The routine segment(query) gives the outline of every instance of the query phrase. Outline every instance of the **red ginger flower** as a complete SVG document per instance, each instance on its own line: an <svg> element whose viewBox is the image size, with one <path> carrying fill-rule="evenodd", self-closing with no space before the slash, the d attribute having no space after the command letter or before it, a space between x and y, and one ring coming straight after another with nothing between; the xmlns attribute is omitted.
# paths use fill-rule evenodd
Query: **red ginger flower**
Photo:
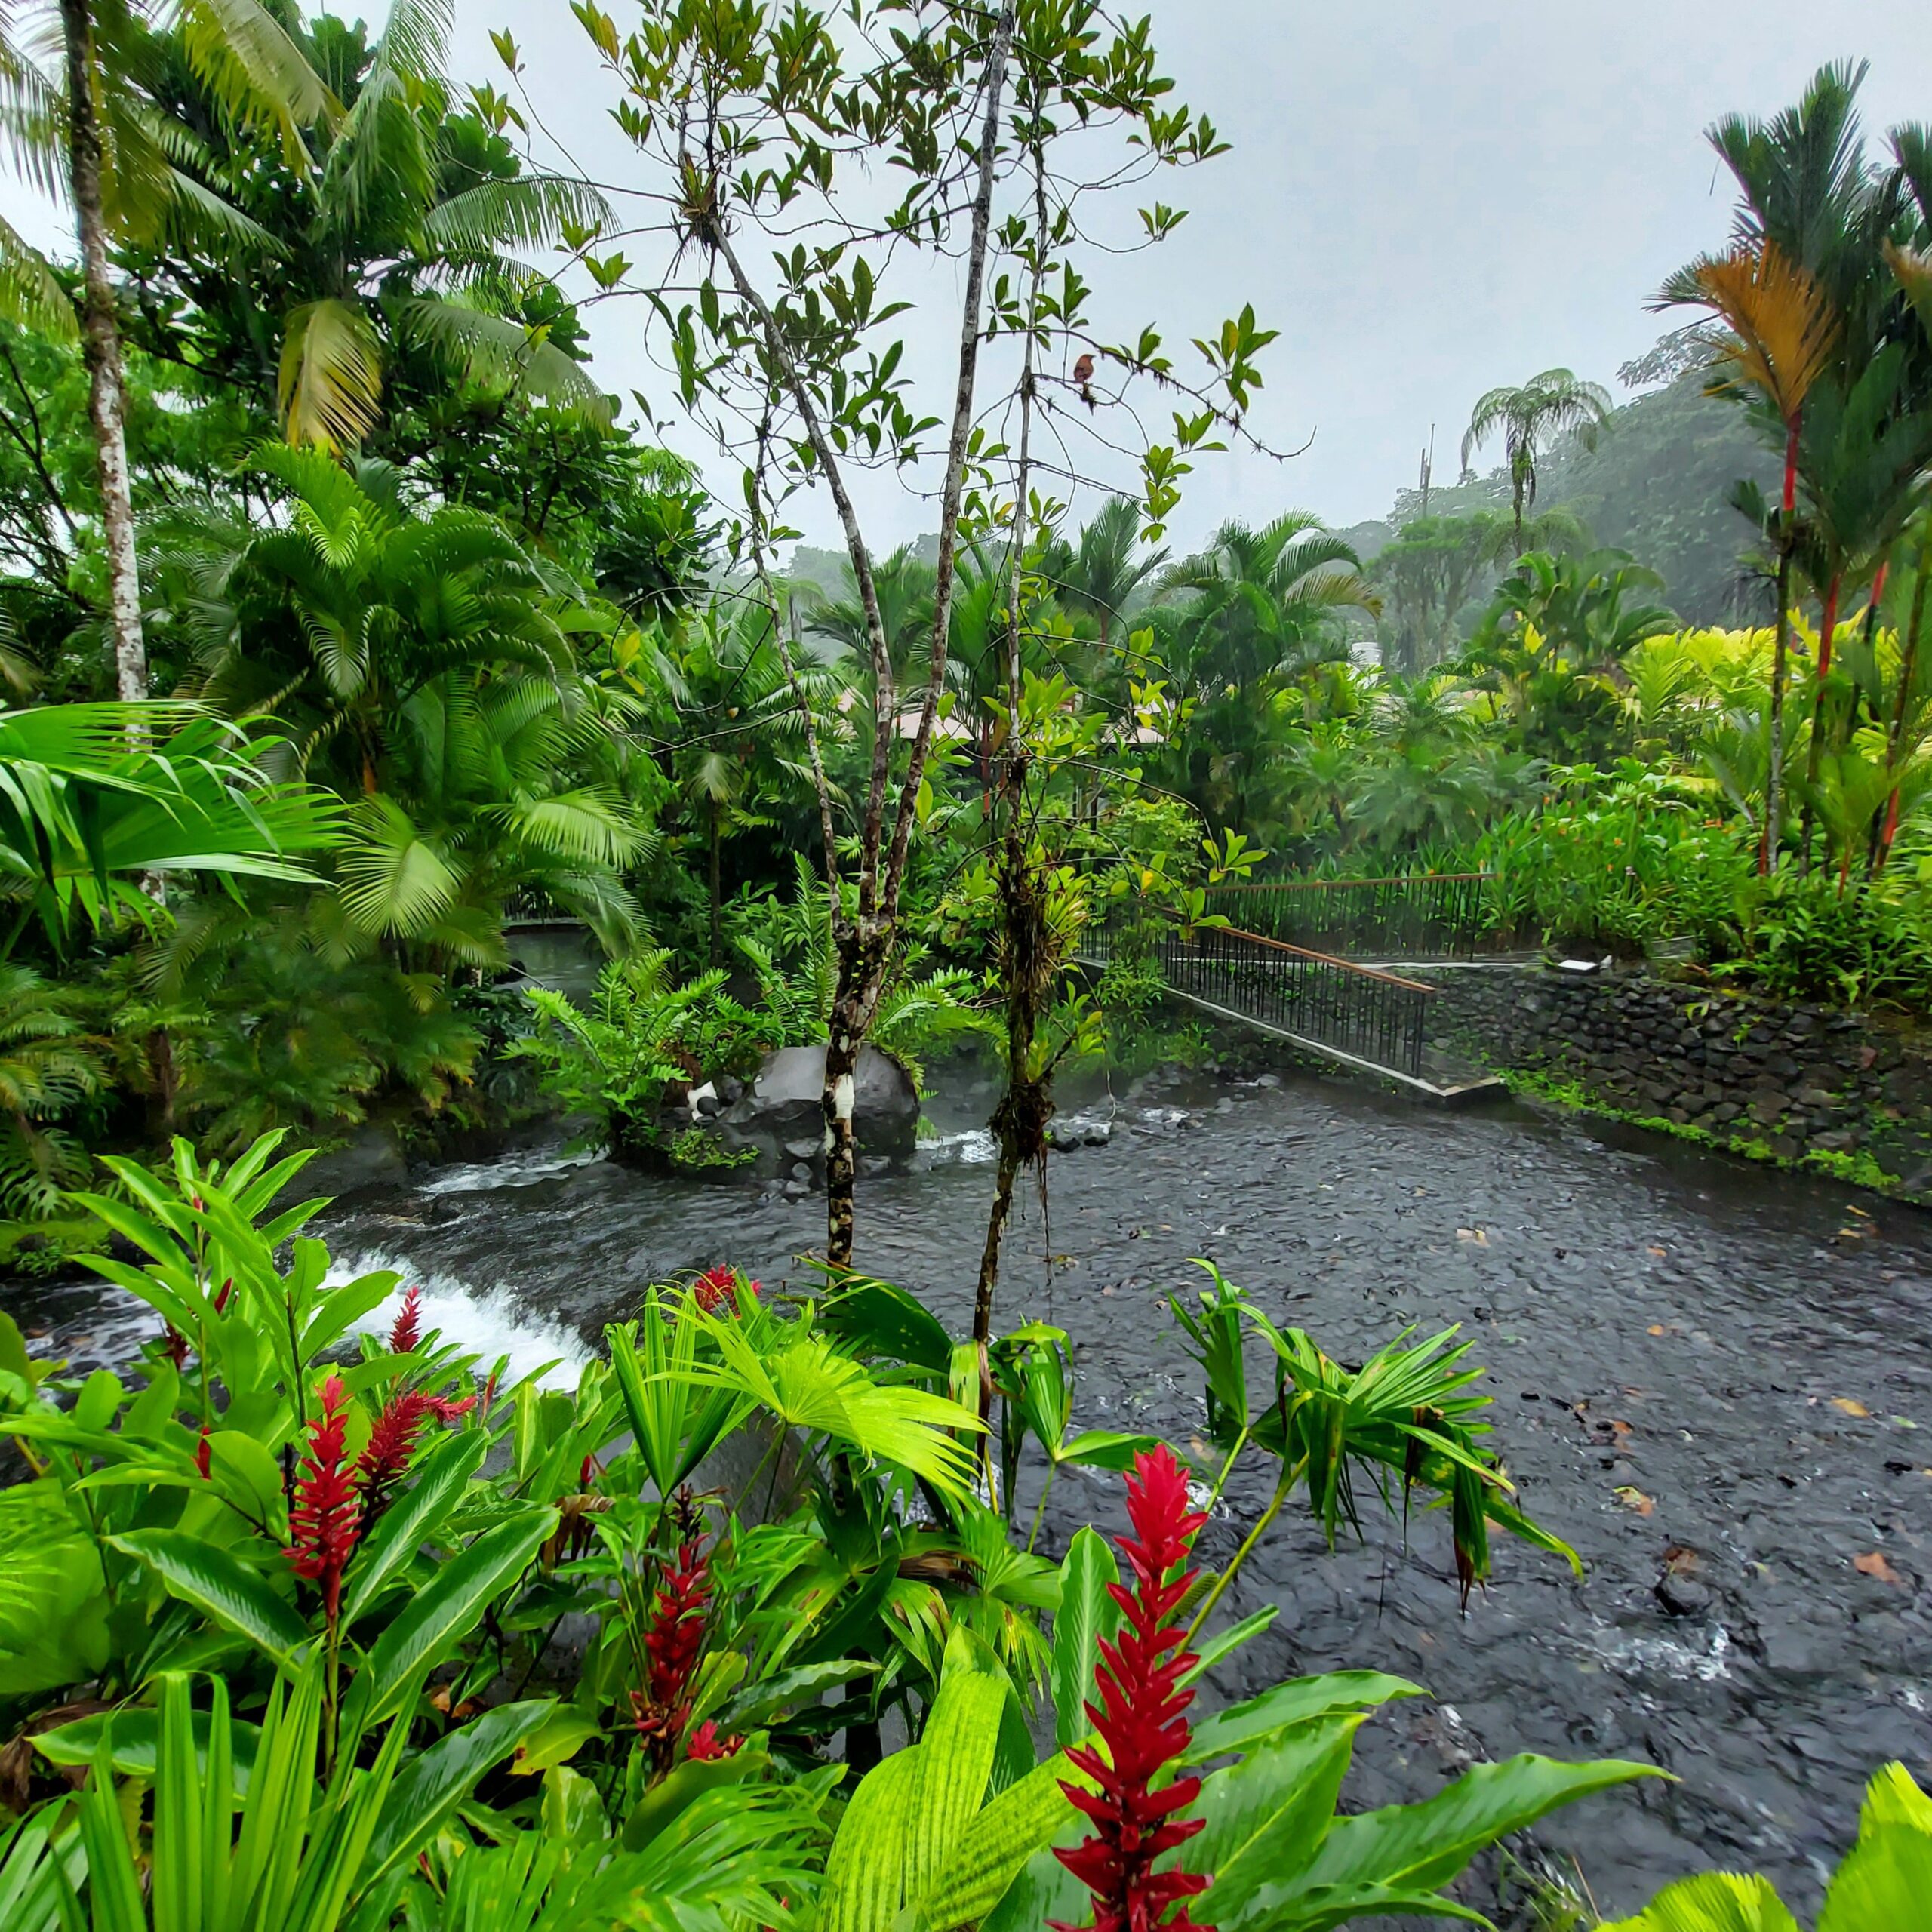
<svg viewBox="0 0 1932 1932"><path fill-rule="evenodd" d="M200 1427L195 1456L198 1475L205 1480L211 1479L211 1457L209 1426L205 1421Z"/></svg>
<svg viewBox="0 0 1932 1932"><path fill-rule="evenodd" d="M735 1312L740 1285L736 1269L722 1263L700 1274L694 1285L694 1296L701 1312L712 1314L722 1307ZM742 1291L755 1300L760 1293L761 1284L753 1279L743 1281Z"/></svg>
<svg viewBox="0 0 1932 1932"><path fill-rule="evenodd" d="M710 1594L709 1566L698 1537L692 1534L680 1543L675 1565L663 1573L655 1604L652 1624L645 1638L649 1676L646 1691L631 1693L638 1734L662 1767L666 1767L690 1719L691 1681L700 1654Z"/></svg>
<svg viewBox="0 0 1932 1932"><path fill-rule="evenodd" d="M1203 1829L1205 1820L1177 1817L1200 1792L1198 1777L1179 1777L1154 1789L1155 1776L1181 1756L1192 1737L1184 1713L1194 1694L1178 1685L1198 1659L1187 1651L1175 1616L1197 1573L1189 1567L1168 1577L1185 1561L1205 1516L1189 1511L1186 1475L1165 1444L1137 1455L1128 1486L1128 1509L1134 1534L1118 1540L1134 1573L1134 1587L1108 1586L1124 1620L1116 1641L1102 1639L1097 1684L1101 1704L1084 1706L1107 1750L1075 1746L1066 1755L1099 1786L1097 1792L1064 1782L1066 1795L1099 1829L1074 1850L1054 1854L1094 1894L1093 1932L1212 1932L1194 1924L1183 1902L1207 1888L1208 1876L1173 1869L1155 1872L1154 1863ZM1054 1932L1075 1932L1075 1928L1051 1921Z"/></svg>
<svg viewBox="0 0 1932 1932"><path fill-rule="evenodd" d="M421 1291L420 1287L413 1284L406 1290L389 1337L389 1348L392 1353L408 1353L415 1349L421 1339Z"/></svg>
<svg viewBox="0 0 1932 1932"><path fill-rule="evenodd" d="M736 1755L744 1741L740 1736L719 1738L715 1720L707 1718L693 1730L687 1742L686 1753L689 1759L698 1761L718 1761Z"/></svg>
<svg viewBox="0 0 1932 1932"><path fill-rule="evenodd" d="M308 1424L309 1447L290 1509L291 1544L286 1552L297 1576L320 1586L328 1623L333 1627L337 1618L341 1579L355 1546L361 1516L357 1467L345 1467L345 1432L348 1393L340 1377L331 1373L318 1392L323 1413Z"/></svg>

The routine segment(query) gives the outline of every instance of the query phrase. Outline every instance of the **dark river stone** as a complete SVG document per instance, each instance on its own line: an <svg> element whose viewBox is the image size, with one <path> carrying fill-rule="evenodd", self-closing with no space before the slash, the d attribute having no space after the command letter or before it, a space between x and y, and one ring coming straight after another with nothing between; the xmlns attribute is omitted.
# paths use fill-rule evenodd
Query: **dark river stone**
<svg viewBox="0 0 1932 1932"><path fill-rule="evenodd" d="M1186 1447L1202 1420L1200 1383L1162 1302L1199 1280L1189 1258L1211 1255L1272 1315L1351 1361L1413 1324L1425 1334L1454 1323L1475 1342L1500 1448L1531 1513L1577 1549L1586 1574L1500 1538L1491 1584L1460 1614L1445 1522L1426 1513L1403 1527L1365 1511L1366 1540L1328 1553L1313 1524L1284 1519L1229 1595L1233 1613L1278 1604L1275 1626L1216 1675L1210 1696L1234 1698L1288 1673L1372 1666L1413 1677L1435 1694L1386 1711L1365 1726L1344 1801L1351 1809L1427 1794L1470 1758L1521 1751L1647 1758L1677 1778L1585 1801L1540 1828L1541 1845L1574 1857L1606 1913L1632 1910L1671 1876L1710 1866L1765 1870L1803 1915L1854 1829L1863 1779L1888 1758L1932 1779L1932 1355L1925 1340L1932 1223L1920 1211L1635 1134L1546 1118L1518 1107L1447 1115L1346 1084L1291 1072L1272 1084L1178 1080L1081 1111L1115 1120L1111 1140L1054 1156L1048 1215L1023 1183L1000 1309L1001 1327L1035 1315L1068 1327L1078 1349L1075 1425L1158 1431ZM812 1281L793 1255L823 1240L822 1203L522 1153L335 1208L322 1229L344 1263L402 1267L428 1285L430 1318L489 1348L521 1327L525 1364L629 1311L646 1283L727 1259L771 1285ZM990 1105L977 1091L936 1110L955 1130L906 1171L861 1182L858 1264L913 1287L963 1333L992 1179L984 1142L964 1132ZM21 1315L108 1358L128 1346L125 1304L105 1291L9 1289ZM1069 1473L1049 1500L1041 1546L1056 1555L1081 1521L1123 1527L1118 1478ZM1202 1553L1225 1562L1270 1487L1258 1457L1235 1475ZM1038 1467L1023 1474L1023 1504L1038 1497Z"/></svg>

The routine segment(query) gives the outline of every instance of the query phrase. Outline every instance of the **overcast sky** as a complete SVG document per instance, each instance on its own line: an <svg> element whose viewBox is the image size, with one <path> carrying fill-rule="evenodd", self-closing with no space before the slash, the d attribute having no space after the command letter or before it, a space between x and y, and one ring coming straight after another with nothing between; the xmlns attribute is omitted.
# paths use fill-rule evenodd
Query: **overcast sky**
<svg viewBox="0 0 1932 1932"><path fill-rule="evenodd" d="M1247 300L1281 337L1268 352L1255 426L1273 446L1313 445L1284 466L1243 457L1205 459L1174 533L1191 542L1226 515L1256 519L1295 503L1341 525L1385 512L1435 423L1438 478L1451 477L1471 402L1484 389L1560 364L1607 383L1666 327L1644 305L1669 270L1724 238L1731 194L1702 137L1712 119L1734 109L1769 114L1792 100L1820 62L1849 57L1872 60L1863 100L1868 130L1932 115L1932 7L1924 0L1756 0L1746 9L1699 0L1148 0L1159 51L1181 97L1217 122L1232 152L1161 192L1192 211L1179 234L1121 280L1113 336L1147 316L1173 325L1171 341L1200 331ZM561 0L459 0L464 59L488 60L487 27L512 25L546 106L592 139L581 85L583 35ZM894 540L932 525L918 500L875 492L871 512ZM596 331L602 379L632 378L620 309ZM622 143L596 139L599 160L621 167ZM931 368L951 353L935 333Z"/></svg>
<svg viewBox="0 0 1932 1932"><path fill-rule="evenodd" d="M1282 0L1149 0L1161 57L1185 99L1217 122L1232 152L1161 191L1192 211L1174 240L1103 281L1109 337L1155 319L1177 343L1251 300L1263 323L1279 328L1253 426L1273 446L1313 445L1285 466L1244 457L1206 458L1174 528L1177 541L1192 542L1225 515L1258 519L1294 503L1342 525L1385 512L1435 424L1438 479L1453 476L1460 430L1478 393L1558 364L1606 383L1666 326L1644 304L1667 271L1724 236L1730 193L1702 137L1706 124L1728 109L1768 113L1790 102L1820 61L1869 57L1873 66L1863 98L1868 130L1932 115L1932 7L1924 0L1754 0L1749 8L1690 0L1377 0L1292 6ZM613 97L565 0L458 0L457 75L502 79L487 32L508 26L521 46L534 100L589 170L621 180L632 158L604 112ZM635 309L601 308L592 321L597 374L610 388L665 389L637 352ZM900 489L876 485L864 501L881 545L932 527L927 505ZM953 338L937 315L915 343L914 368L944 379ZM832 540L829 515L802 512L814 541Z"/></svg>

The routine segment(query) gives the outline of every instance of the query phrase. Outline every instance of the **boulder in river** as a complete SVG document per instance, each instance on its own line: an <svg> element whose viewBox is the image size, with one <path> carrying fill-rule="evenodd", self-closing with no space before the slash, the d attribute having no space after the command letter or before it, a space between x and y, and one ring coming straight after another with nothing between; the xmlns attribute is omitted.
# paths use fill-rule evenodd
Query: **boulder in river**
<svg viewBox="0 0 1932 1932"><path fill-rule="evenodd" d="M768 1056L757 1075L721 1119L734 1145L754 1147L774 1158L791 1152L786 1144L811 1141L816 1157L822 1138L825 1045L821 1044L781 1049ZM921 1106L916 1090L907 1070L893 1057L868 1044L860 1051L855 1079L854 1126L860 1146L869 1155L905 1156L913 1152Z"/></svg>

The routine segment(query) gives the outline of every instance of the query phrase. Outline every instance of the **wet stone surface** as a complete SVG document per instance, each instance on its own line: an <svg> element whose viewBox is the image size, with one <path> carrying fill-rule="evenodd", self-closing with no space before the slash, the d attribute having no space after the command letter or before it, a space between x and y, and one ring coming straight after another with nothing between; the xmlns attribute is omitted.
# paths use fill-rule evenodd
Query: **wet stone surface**
<svg viewBox="0 0 1932 1932"><path fill-rule="evenodd" d="M1638 1135L1546 1118L1519 1108L1451 1115L1287 1072L1267 1084L1195 1080L1079 1109L1113 1128L1053 1157L1049 1220L1023 1187L1000 1322L1040 1315L1070 1329L1079 1352L1075 1426L1148 1429L1187 1445L1202 1423L1199 1382L1161 1304L1198 1278L1189 1258L1211 1255L1270 1312L1351 1361L1411 1324L1472 1337L1500 1447L1530 1513L1577 1549L1586 1572L1499 1540L1491 1586L1460 1615L1445 1522L1425 1514L1402 1528L1364 1510L1365 1541L1327 1555L1312 1524L1283 1519L1229 1596L1234 1614L1278 1604L1275 1626L1216 1676L1211 1695L1238 1697L1284 1674L1373 1666L1411 1676L1435 1695L1387 1709L1364 1727L1344 1802L1355 1808L1428 1794L1470 1758L1529 1751L1647 1758L1676 1776L1558 1813L1537 1833L1544 1847L1574 1854L1604 1912L1631 1910L1672 1875L1710 1866L1764 1869L1803 1916L1854 1829L1864 1777L1890 1757L1932 1777L1932 1220L1919 1211ZM427 1285L429 1316L486 1353L513 1346L520 1368L575 1349L651 1280L728 1258L768 1284L812 1279L791 1257L823 1238L822 1204L751 1187L690 1185L526 1152L334 1210L324 1229L343 1264L399 1266ZM914 1171L862 1183L858 1263L925 1296L963 1331L992 1179L971 1095ZM1071 1473L1055 1487L1042 1541L1056 1555L1081 1521L1121 1527L1118 1478ZM112 1355L128 1328L99 1295L32 1291L26 1309ZM1203 1546L1223 1562L1266 1498L1259 1460L1237 1475Z"/></svg>

